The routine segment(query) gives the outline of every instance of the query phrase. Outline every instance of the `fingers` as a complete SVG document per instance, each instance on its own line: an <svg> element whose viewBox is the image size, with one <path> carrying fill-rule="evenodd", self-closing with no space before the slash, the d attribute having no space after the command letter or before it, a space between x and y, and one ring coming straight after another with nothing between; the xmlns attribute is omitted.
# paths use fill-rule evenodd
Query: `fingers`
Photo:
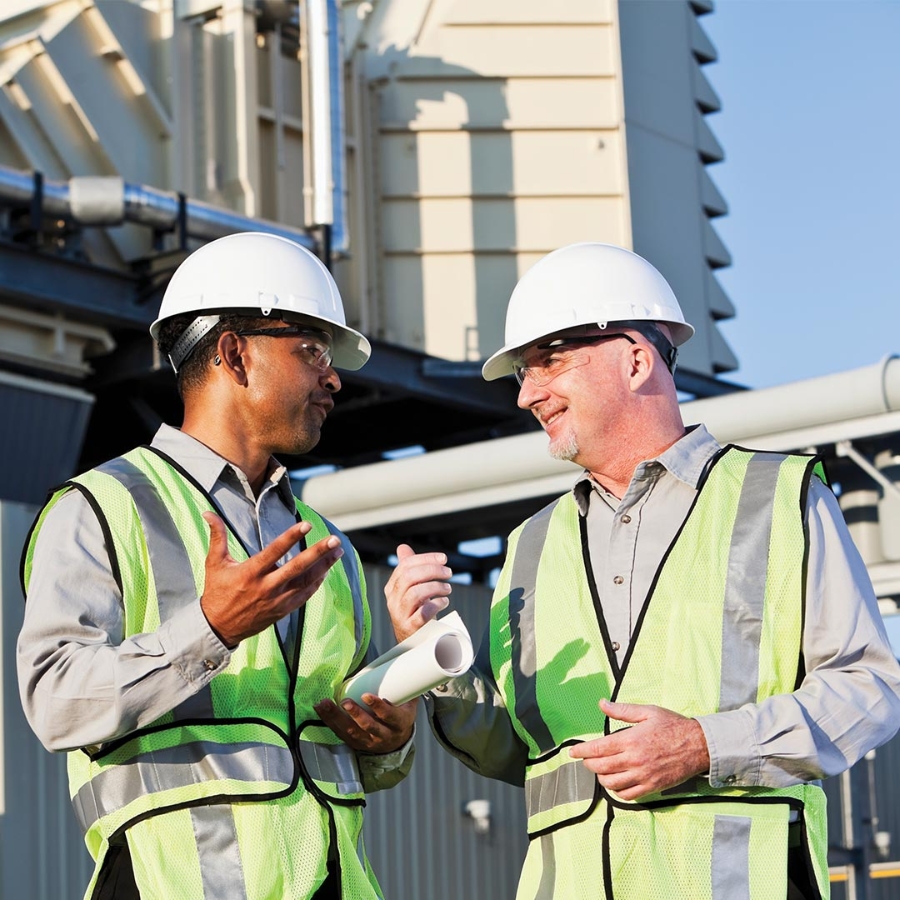
<svg viewBox="0 0 900 900"><path fill-rule="evenodd" d="M227 533L224 523L220 517L211 511L202 512L202 516L209 526L210 536L209 549L206 558L211 562L217 562L226 560L230 557L227 544Z"/></svg>
<svg viewBox="0 0 900 900"><path fill-rule="evenodd" d="M282 566L278 568L272 573L285 580L294 578L304 573L323 568L325 572L339 559L343 556L340 540L334 535L330 535L297 554Z"/></svg>
<svg viewBox="0 0 900 900"><path fill-rule="evenodd" d="M370 694L364 694L363 699L369 709L364 708L349 698L343 700L340 705L326 699L315 704L314 708L324 723L349 746L355 749L376 753L388 753L400 748L409 740L415 719L417 699L401 705L396 705Z"/></svg>
<svg viewBox="0 0 900 900"><path fill-rule="evenodd" d="M291 526L279 535L260 551L253 556L254 561L262 571L268 571L274 569L278 563L291 549L302 541L312 528L309 522L302 521ZM333 536L326 539L334 541L333 546L339 546L339 539Z"/></svg>
<svg viewBox="0 0 900 900"><path fill-rule="evenodd" d="M602 698L598 704L601 711L609 718L634 724L649 720L658 708L653 706L614 702Z"/></svg>
<svg viewBox="0 0 900 900"><path fill-rule="evenodd" d="M398 641L403 641L449 605L449 598L452 588L448 581L453 575L452 569L447 565L447 555L439 552L415 553L409 544L400 544L397 548L398 564L385 586L384 592L395 635Z"/></svg>

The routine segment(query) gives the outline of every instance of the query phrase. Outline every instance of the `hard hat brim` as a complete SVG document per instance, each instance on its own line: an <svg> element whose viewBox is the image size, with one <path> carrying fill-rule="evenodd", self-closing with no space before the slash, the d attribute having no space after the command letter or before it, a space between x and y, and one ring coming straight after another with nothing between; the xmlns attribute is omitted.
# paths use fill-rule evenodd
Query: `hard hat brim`
<svg viewBox="0 0 900 900"><path fill-rule="evenodd" d="M485 381L492 381L514 373L513 365L524 349L549 337L558 332L551 332L545 335L540 335L525 344L508 344L496 352L486 360L482 367L482 376ZM686 322L676 322L661 320L652 320L666 325L672 334L673 342L676 347L680 346L690 339L695 333L694 327ZM616 323L610 322L610 327Z"/></svg>
<svg viewBox="0 0 900 900"><path fill-rule="evenodd" d="M308 314L301 315L288 313L284 318L285 321L295 321L309 324L313 326L322 325L332 336L333 367L349 371L359 370L371 357L371 344L363 334L348 326L327 317ZM259 309L250 308L242 309L227 308L206 310L197 314L208 315L214 314L227 315L243 314L254 317L262 317ZM167 317L163 317L154 321L150 327L150 333L153 339L157 340L160 327Z"/></svg>

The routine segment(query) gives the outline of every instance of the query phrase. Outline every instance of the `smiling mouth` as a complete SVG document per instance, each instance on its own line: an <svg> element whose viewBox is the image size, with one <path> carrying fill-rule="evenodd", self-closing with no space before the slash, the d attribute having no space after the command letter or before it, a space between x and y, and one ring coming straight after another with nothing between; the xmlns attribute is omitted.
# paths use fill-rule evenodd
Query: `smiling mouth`
<svg viewBox="0 0 900 900"><path fill-rule="evenodd" d="M558 410L547 417L540 415L538 416L542 426L546 429L554 422L565 413L566 409Z"/></svg>

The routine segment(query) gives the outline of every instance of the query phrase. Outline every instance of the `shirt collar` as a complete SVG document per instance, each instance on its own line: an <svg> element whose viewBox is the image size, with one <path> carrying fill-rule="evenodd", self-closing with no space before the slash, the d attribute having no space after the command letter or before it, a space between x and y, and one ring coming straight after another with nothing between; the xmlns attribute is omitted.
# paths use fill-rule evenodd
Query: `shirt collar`
<svg viewBox="0 0 900 900"><path fill-rule="evenodd" d="M250 490L246 476L235 466L198 440L171 426L164 424L159 428L150 445L176 460L204 491L211 494L218 480L226 480L242 485L242 489ZM276 484L279 497L290 510L295 506L287 470L272 456L268 480Z"/></svg>
<svg viewBox="0 0 900 900"><path fill-rule="evenodd" d="M689 426L685 435L657 457L641 462L635 470L635 478L648 478L654 470L659 471L663 468L669 473L690 487L696 489L711 460L721 448L720 444L714 439L703 424ZM585 470L574 485L573 490L576 502L583 516L587 513L590 491L594 485L589 472Z"/></svg>

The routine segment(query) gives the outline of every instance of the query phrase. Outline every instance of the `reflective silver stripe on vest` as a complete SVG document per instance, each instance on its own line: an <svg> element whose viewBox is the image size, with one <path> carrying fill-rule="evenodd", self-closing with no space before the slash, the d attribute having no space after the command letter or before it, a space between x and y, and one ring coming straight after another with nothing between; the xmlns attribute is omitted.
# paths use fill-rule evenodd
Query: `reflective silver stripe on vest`
<svg viewBox="0 0 900 900"><path fill-rule="evenodd" d="M115 478L131 495L143 528L155 586L160 621L164 622L173 616L177 610L196 600L193 569L181 536L170 514L153 484L144 472L124 458L117 458L98 467L100 471ZM208 685L171 710L176 721L198 718L208 719L214 716L211 690Z"/></svg>
<svg viewBox="0 0 900 900"><path fill-rule="evenodd" d="M320 744L301 740L299 744L300 752L307 772L315 780L333 784L338 792L342 794L361 793L363 789L359 774L355 751L344 744Z"/></svg>
<svg viewBox="0 0 900 900"><path fill-rule="evenodd" d="M571 760L554 770L538 776L527 777L525 787L526 814L530 817L540 813L549 811L560 805L580 801L593 801L596 789L596 776L584 764L581 760Z"/></svg>
<svg viewBox="0 0 900 900"><path fill-rule="evenodd" d="M247 897L244 874L240 856L238 838L232 810L229 806L216 805L190 808L190 814L199 857L203 897L207 900L216 900L227 897L231 900L243 900Z"/></svg>
<svg viewBox="0 0 900 900"><path fill-rule="evenodd" d="M759 658L768 570L769 546L773 517L775 489L781 465L787 457L773 454L755 454L748 464L740 495L731 541L725 590L722 631L722 659L729 663L721 667L719 711L736 709L744 704L756 702L759 673Z"/></svg>
<svg viewBox="0 0 900 900"><path fill-rule="evenodd" d="M353 600L354 618L354 634L356 645L356 655L358 655L362 647L364 631L364 612L363 599L356 559L356 554L352 551L348 538L328 520L323 520L331 534L339 538L345 550L341 560L350 589Z"/></svg>
<svg viewBox="0 0 900 900"><path fill-rule="evenodd" d="M559 501L556 501L539 512L525 524L518 540L512 569L508 603L512 641L511 660L516 693L515 714L542 752L554 748L555 742L541 715L536 696L536 680L537 658L534 623L534 602L537 572L551 517Z"/></svg>
<svg viewBox="0 0 900 900"><path fill-rule="evenodd" d="M76 817L85 832L100 819L124 807L138 798L163 791L195 785L199 782L230 779L251 784L267 781L287 785L293 780L293 758L287 748L257 742L225 745L207 741L196 741L177 746L144 753L127 762L113 766L99 773L79 789L72 801Z"/></svg>
<svg viewBox="0 0 900 900"><path fill-rule="evenodd" d="M545 834L540 837L542 862L541 867L541 879L534 900L554 900L554 891L556 876L555 847L552 834ZM595 861L587 862L586 864L595 865Z"/></svg>
<svg viewBox="0 0 900 900"><path fill-rule="evenodd" d="M714 823L711 865L712 887L712 900L750 900L749 880L751 819L746 817L716 815Z"/></svg>

